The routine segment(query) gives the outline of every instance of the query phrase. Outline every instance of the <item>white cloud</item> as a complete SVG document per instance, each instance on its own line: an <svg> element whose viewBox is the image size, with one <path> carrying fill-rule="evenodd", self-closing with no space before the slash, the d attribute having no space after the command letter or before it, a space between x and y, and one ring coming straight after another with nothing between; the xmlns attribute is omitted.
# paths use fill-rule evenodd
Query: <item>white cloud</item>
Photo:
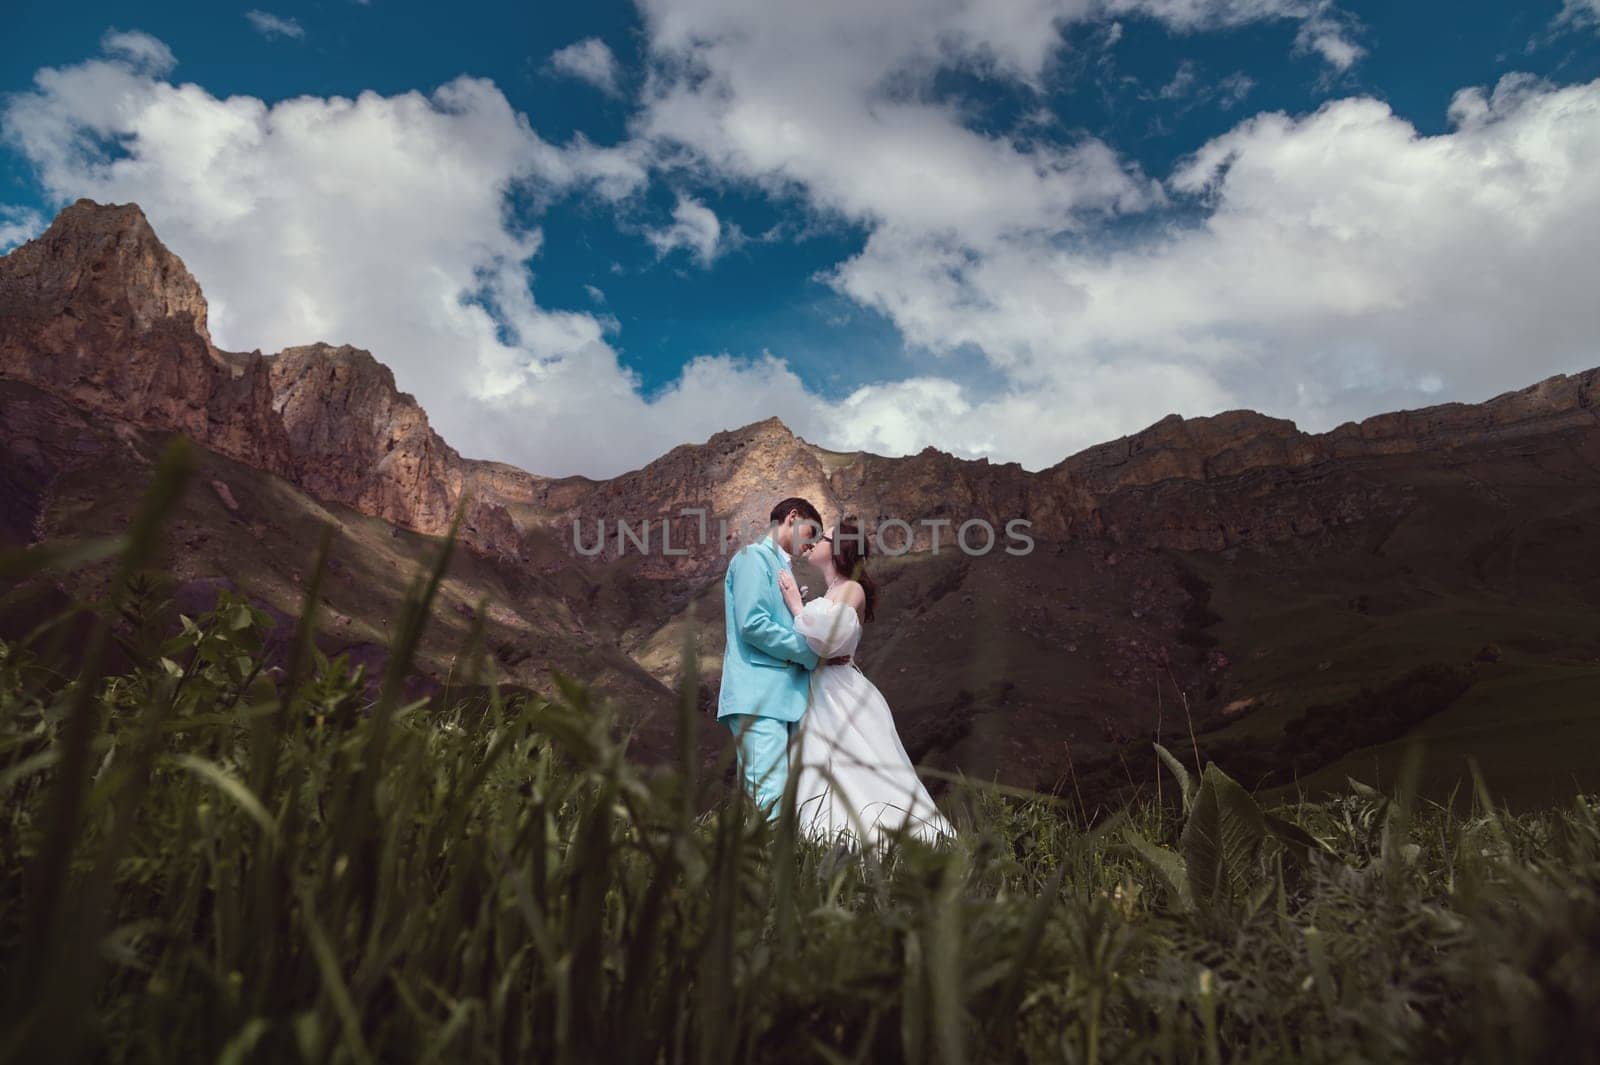
<svg viewBox="0 0 1600 1065"><path fill-rule="evenodd" d="M101 38L101 48L105 54L120 58L134 68L155 75L167 74L176 66L176 59L167 44L142 31L121 31L110 28Z"/></svg>
<svg viewBox="0 0 1600 1065"><path fill-rule="evenodd" d="M669 226L646 230L645 236L662 257L678 248L687 249L701 265L708 266L717 256L724 230L714 212L701 203L687 196L679 195L673 211L673 221Z"/></svg>
<svg viewBox="0 0 1600 1065"><path fill-rule="evenodd" d="M1318 55L1334 70L1342 72L1354 66L1365 54L1365 49L1353 40L1349 28L1338 19L1319 15L1305 20L1297 33L1296 44L1298 50Z"/></svg>
<svg viewBox="0 0 1600 1065"><path fill-rule="evenodd" d="M597 305L604 305L606 302L606 297L603 290L592 284L584 284L584 289L586 294L593 303Z"/></svg>
<svg viewBox="0 0 1600 1065"><path fill-rule="evenodd" d="M1200 66L1194 61L1186 59L1179 63L1171 79L1153 94L1143 93L1144 98L1174 102L1178 115L1213 101L1220 110L1227 111L1241 103L1255 87L1255 81L1242 71L1236 71L1220 79L1212 81L1203 78Z"/></svg>
<svg viewBox="0 0 1600 1065"><path fill-rule="evenodd" d="M1069 24L1120 17L1149 17L1185 33L1268 20L1291 20L1316 33L1305 44L1339 66L1353 62L1360 49L1343 36L1349 21L1326 0L948 0L931 5L921 0L826 0L796 5L752 5L742 0L641 0L652 63L636 131L659 149L663 162L755 182L773 193L799 191L815 208L864 224L927 233L985 234L1077 231L1104 215L1160 204L1161 190L1101 142L1088 137L1067 143L985 134L969 127L959 103L940 100L933 91L937 73L959 68L1026 88L1039 86L1064 47L1062 33Z"/></svg>
<svg viewBox="0 0 1600 1065"><path fill-rule="evenodd" d="M1260 21L1287 20L1300 22L1295 46L1298 51L1317 55L1337 71L1347 70L1364 55L1366 51L1354 40L1355 20L1329 0L1102 0L1098 8L1115 14L1140 15L1158 20L1177 30L1190 32L1223 29Z"/></svg>
<svg viewBox="0 0 1600 1065"><path fill-rule="evenodd" d="M1158 94L1161 99L1178 99L1187 95L1194 87L1197 80L1197 67L1193 60L1185 59L1179 65L1170 81L1162 87Z"/></svg>
<svg viewBox="0 0 1600 1065"><path fill-rule="evenodd" d="M616 95L620 92L620 70L618 62L608 45L599 37L592 37L574 43L556 51L549 57L549 66L554 72L586 82L608 94Z"/></svg>
<svg viewBox="0 0 1600 1065"><path fill-rule="evenodd" d="M1592 28L1600 29L1600 0L1564 0L1563 8L1554 21L1557 27L1570 27L1579 29Z"/></svg>
<svg viewBox="0 0 1600 1065"><path fill-rule="evenodd" d="M1452 131L1426 138L1375 99L1340 99L1305 117L1260 114L1204 146L1168 182L1172 194L1207 205L1204 221L1125 244L1060 243L1044 235L974 241L880 228L834 278L840 291L887 314L911 341L938 353L976 347L1008 376L1003 396L955 410L940 432L993 443L996 455L1043 465L1080 446L1150 423L1171 410L1193 415L1249 405L1321 430L1348 418L1450 398L1477 399L1549 374L1600 364L1600 315L1593 250L1600 237L1600 81L1561 89L1514 75L1489 92L1459 92L1451 106ZM1017 420L1018 409L1053 415L1050 423Z"/></svg>
<svg viewBox="0 0 1600 1065"><path fill-rule="evenodd" d="M0 205L0 254L37 236L44 230L44 220L36 211L16 206Z"/></svg>
<svg viewBox="0 0 1600 1065"><path fill-rule="evenodd" d="M1222 79L1217 86L1218 105L1223 110L1229 110L1241 103L1255 87L1255 81L1242 71L1237 71Z"/></svg>
<svg viewBox="0 0 1600 1065"><path fill-rule="evenodd" d="M775 192L800 190L816 208L868 223L932 230L1007 232L1071 227L1078 218L1145 204L1160 192L1096 140L1066 145L1021 143L972 131L955 108L929 100L920 90L940 67L973 64L1019 82L1036 82L1060 44L1057 22L1087 13L1087 0L999 5L957 1L932 8L905 0L865 4L837 0L807 5L751 6L739 0L646 0L644 6L655 64L638 130L670 159L676 150L687 165L755 182Z"/></svg>
<svg viewBox="0 0 1600 1065"><path fill-rule="evenodd" d="M245 18L256 31L268 39L279 37L294 39L302 39L305 35L305 30L298 20L291 17L282 17L256 8L245 13Z"/></svg>

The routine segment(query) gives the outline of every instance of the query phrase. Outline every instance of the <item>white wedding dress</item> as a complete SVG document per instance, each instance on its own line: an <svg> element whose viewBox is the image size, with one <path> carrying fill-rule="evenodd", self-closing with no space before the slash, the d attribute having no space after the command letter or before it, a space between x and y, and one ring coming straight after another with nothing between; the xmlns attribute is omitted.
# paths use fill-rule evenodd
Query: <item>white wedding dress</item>
<svg viewBox="0 0 1600 1065"><path fill-rule="evenodd" d="M800 832L813 838L879 845L900 831L930 843L955 834L952 826L939 811L918 777L899 736L887 701L852 661L848 666L819 665L811 674L809 708L797 727L791 746L791 772L797 774L796 811ZM795 628L822 659L855 654L863 631L855 608L821 598L809 602L795 619Z"/></svg>

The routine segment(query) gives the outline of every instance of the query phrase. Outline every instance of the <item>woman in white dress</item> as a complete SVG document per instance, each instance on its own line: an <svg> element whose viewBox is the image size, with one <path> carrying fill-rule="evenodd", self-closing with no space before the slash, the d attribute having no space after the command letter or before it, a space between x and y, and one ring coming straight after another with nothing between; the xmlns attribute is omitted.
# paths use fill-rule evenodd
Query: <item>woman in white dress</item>
<svg viewBox="0 0 1600 1065"><path fill-rule="evenodd" d="M824 662L811 673L809 705L791 744L791 773L796 775L796 814L801 832L814 838L880 845L901 832L930 843L955 834L920 781L900 739L887 701L854 663L864 623L873 620L875 590L863 564L868 552L867 539L853 519L843 518L830 535L822 536L807 557L820 568L828 584L825 596L805 604L790 572L780 572L779 585L799 631ZM826 665L826 659L851 655L848 665Z"/></svg>

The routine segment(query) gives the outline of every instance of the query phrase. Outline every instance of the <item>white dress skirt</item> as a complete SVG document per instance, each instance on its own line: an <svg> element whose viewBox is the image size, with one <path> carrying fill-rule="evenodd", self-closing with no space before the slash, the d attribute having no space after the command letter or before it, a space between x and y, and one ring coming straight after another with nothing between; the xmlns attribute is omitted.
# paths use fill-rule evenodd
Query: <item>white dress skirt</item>
<svg viewBox="0 0 1600 1065"><path fill-rule="evenodd" d="M885 698L853 662L863 631L855 609L821 597L807 604L795 620L795 628L822 659L851 654L852 663L838 667L821 663L811 674L809 706L791 741L791 772L797 775L796 810L800 832L812 838L878 846L900 832L930 843L955 835L952 825L938 810L907 755Z"/></svg>

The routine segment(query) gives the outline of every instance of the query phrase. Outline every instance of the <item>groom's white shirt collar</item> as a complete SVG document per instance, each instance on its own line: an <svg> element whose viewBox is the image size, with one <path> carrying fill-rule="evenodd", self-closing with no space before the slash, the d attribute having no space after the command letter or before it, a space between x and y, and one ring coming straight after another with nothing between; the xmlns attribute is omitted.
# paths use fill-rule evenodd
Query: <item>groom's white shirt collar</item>
<svg viewBox="0 0 1600 1065"><path fill-rule="evenodd" d="M772 535L768 534L763 541L768 548L776 557L782 566L787 569L792 569L791 561L787 553L778 544Z"/></svg>

